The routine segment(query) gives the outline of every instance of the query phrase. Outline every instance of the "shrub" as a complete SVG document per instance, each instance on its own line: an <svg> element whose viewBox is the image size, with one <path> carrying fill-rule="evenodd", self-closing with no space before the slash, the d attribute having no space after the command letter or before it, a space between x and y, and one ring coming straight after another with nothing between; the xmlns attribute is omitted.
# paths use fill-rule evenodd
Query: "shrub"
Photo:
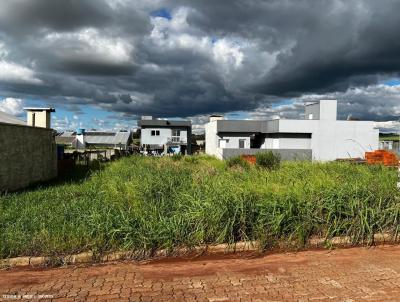
<svg viewBox="0 0 400 302"><path fill-rule="evenodd" d="M262 152L256 153L256 163L258 166L266 168L271 170L276 169L280 167L281 158L279 154L275 154L271 151L267 151L269 152Z"/></svg>
<svg viewBox="0 0 400 302"><path fill-rule="evenodd" d="M235 156L237 157L232 157L227 160L227 166L230 167L241 167L247 169L250 167L249 163L244 159L240 156Z"/></svg>

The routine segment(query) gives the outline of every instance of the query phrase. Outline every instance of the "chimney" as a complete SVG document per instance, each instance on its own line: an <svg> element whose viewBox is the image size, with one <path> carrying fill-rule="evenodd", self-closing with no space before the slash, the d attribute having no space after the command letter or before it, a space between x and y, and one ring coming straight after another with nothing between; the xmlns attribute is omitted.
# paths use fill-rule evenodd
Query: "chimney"
<svg viewBox="0 0 400 302"><path fill-rule="evenodd" d="M209 119L209 122L213 122L215 121L222 120L225 118L221 115L211 115Z"/></svg>
<svg viewBox="0 0 400 302"><path fill-rule="evenodd" d="M24 107L26 108L22 108L27 112L27 125L32 127L51 128L51 113L56 111L55 110L54 108L44 108L28 107Z"/></svg>

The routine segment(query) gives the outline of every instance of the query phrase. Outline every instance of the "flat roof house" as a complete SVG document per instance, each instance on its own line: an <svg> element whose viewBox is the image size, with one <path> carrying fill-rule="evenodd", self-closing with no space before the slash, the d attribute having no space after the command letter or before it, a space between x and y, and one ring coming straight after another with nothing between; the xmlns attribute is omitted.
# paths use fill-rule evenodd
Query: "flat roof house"
<svg viewBox="0 0 400 302"><path fill-rule="evenodd" d="M81 149L89 148L93 147L102 148L111 148L123 150L127 150L131 142L131 132L126 130L116 132L110 131L87 131L84 129L78 129L75 131L67 131L55 137L57 144L70 146L74 148Z"/></svg>
<svg viewBox="0 0 400 302"><path fill-rule="evenodd" d="M150 116L143 116L139 122L138 120L138 125L141 129L140 146L148 151L166 152L170 149L176 150L184 154L191 154L191 142L192 128L191 121L183 120L167 120L155 119Z"/></svg>
<svg viewBox="0 0 400 302"><path fill-rule="evenodd" d="M337 100L322 100L321 101L305 105L305 119L248 120L224 120L222 116L210 116L210 122L205 126L206 136L206 153L224 159L243 154L254 154L262 150L271 150L281 155L282 159L305 159L321 161L327 161L342 158L351 158L364 157L364 152L378 149L379 137L379 130L375 128L373 121L359 121L337 120Z"/></svg>

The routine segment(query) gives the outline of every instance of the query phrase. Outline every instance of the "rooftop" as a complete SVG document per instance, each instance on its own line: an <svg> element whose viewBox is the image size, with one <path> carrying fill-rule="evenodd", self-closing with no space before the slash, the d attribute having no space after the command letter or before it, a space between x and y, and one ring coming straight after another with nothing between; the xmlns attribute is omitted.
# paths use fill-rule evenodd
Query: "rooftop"
<svg viewBox="0 0 400 302"><path fill-rule="evenodd" d="M50 107L24 107L23 110L28 111L40 111L55 112L55 109Z"/></svg>
<svg viewBox="0 0 400 302"><path fill-rule="evenodd" d="M85 141L87 144L110 145L126 144L130 137L130 132L128 131L111 132L107 131L88 131L84 133ZM67 131L58 136L61 138L60 141L69 141L68 138L76 138L76 131Z"/></svg>
<svg viewBox="0 0 400 302"><path fill-rule="evenodd" d="M191 121L185 120L167 120L153 119L151 120L139 120L138 122L138 126L142 127L144 126L155 127L153 126L168 127L191 127Z"/></svg>
<svg viewBox="0 0 400 302"><path fill-rule="evenodd" d="M26 122L22 120L21 120L14 116L10 114L0 111L0 122L4 123L13 124L22 125L26 125Z"/></svg>

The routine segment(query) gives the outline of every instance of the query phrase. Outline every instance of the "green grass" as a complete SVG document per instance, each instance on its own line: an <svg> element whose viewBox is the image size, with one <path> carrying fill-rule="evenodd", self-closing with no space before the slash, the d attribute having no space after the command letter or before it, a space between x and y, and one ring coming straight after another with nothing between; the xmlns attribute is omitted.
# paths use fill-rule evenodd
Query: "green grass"
<svg viewBox="0 0 400 302"><path fill-rule="evenodd" d="M95 171L84 180L57 183L32 189L28 191L0 196L0 258L28 255L56 256L90 250L99 255L109 251L122 250L133 251L147 255L158 249L173 250L180 247L192 247L203 244L232 243L243 240L259 240L265 249L285 245L289 248L302 248L310 236L330 237L344 235L352 236L354 243L371 240L374 233L387 232L396 237L399 230L400 209L399 194L395 187L397 179L397 171L379 166L366 166L341 163L313 164L306 162L283 162L278 170L269 170L252 166L245 169L237 165L228 166L225 162L205 156L198 156L178 158L157 158L135 156L107 164L104 169Z"/></svg>
<svg viewBox="0 0 400 302"><path fill-rule="evenodd" d="M399 135L395 135L391 136L380 136L379 139L381 141L399 141L399 137L400 139Z"/></svg>

